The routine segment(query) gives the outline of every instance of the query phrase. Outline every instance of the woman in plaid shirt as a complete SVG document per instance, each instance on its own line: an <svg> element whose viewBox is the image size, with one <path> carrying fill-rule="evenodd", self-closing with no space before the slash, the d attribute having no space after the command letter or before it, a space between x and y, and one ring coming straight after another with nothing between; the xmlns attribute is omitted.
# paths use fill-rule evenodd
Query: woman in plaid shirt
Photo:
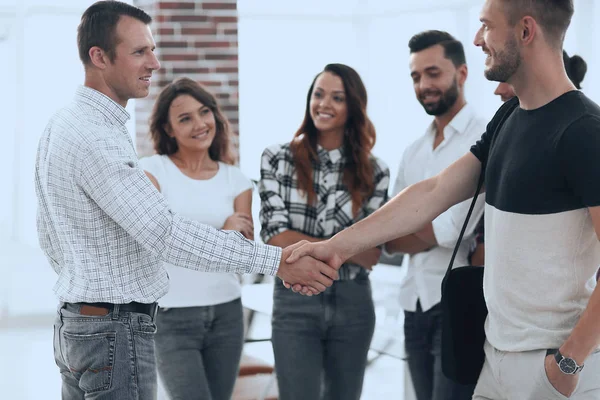
<svg viewBox="0 0 600 400"><path fill-rule="evenodd" d="M374 127L366 114L367 96L363 82L355 70L343 64L329 64L314 80L309 90L304 120L291 142L266 148L262 156L260 181L262 240L268 244L284 247L302 240L317 241L326 239L372 213L387 201L390 172L385 164L371 154L376 135ZM280 399L336 399L351 400L360 398L367 355L375 324L375 316L368 273L379 259L380 249L374 248L351 259L339 269L340 279L319 296L309 297L298 295L287 289L279 282L275 285L272 336Z"/></svg>

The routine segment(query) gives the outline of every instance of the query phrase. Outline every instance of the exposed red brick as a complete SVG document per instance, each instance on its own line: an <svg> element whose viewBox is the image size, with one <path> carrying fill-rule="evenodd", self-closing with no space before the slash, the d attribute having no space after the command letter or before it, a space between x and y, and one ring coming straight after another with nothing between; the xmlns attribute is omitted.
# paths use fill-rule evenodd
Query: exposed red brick
<svg viewBox="0 0 600 400"><path fill-rule="evenodd" d="M158 34L163 35L173 35L174 33L174 29L172 28L159 28L158 30Z"/></svg>
<svg viewBox="0 0 600 400"><path fill-rule="evenodd" d="M153 18L152 29L157 35L157 55L162 67L154 75L154 81L148 97L136 100L136 145L139 156L151 155L154 151L149 135L149 127L148 123L156 98L164 86L170 84L173 80L182 76L191 76L209 89L217 98L225 116L229 119L234 140L232 140L232 153L239 158L238 61L238 29L237 6L235 1L220 2L220 0L143 0L143 7Z"/></svg>
<svg viewBox="0 0 600 400"><path fill-rule="evenodd" d="M217 67L215 71L217 73L238 73L238 67L236 66L234 67Z"/></svg>
<svg viewBox="0 0 600 400"><path fill-rule="evenodd" d="M208 68L200 68L202 67L194 68L178 67L174 67L172 71L176 74L206 74L210 73L210 69Z"/></svg>
<svg viewBox="0 0 600 400"><path fill-rule="evenodd" d="M207 22L209 19L209 17L205 15L172 15L168 17L171 22Z"/></svg>
<svg viewBox="0 0 600 400"><path fill-rule="evenodd" d="M213 27L200 28L190 27L182 27L181 32L182 35L209 35L216 36L217 32L217 29Z"/></svg>
<svg viewBox="0 0 600 400"><path fill-rule="evenodd" d="M198 55L196 54L165 54L160 57L162 62L163 61L194 61L198 60Z"/></svg>
<svg viewBox="0 0 600 400"><path fill-rule="evenodd" d="M204 58L207 60L238 60L238 58L237 54L206 54Z"/></svg>
<svg viewBox="0 0 600 400"><path fill-rule="evenodd" d="M180 9L191 10L195 8L195 4L193 3L179 2L158 2L158 8L162 10L167 10Z"/></svg>
<svg viewBox="0 0 600 400"><path fill-rule="evenodd" d="M230 42L224 41L199 41L195 42L195 47L198 48L226 48L231 46Z"/></svg>
<svg viewBox="0 0 600 400"><path fill-rule="evenodd" d="M187 42L183 41L161 41L157 43L157 47L162 48L187 48Z"/></svg>
<svg viewBox="0 0 600 400"><path fill-rule="evenodd" d="M235 23L238 21L237 16L212 16L211 19L214 23Z"/></svg>
<svg viewBox="0 0 600 400"><path fill-rule="evenodd" d="M217 87L222 85L223 84L219 81L199 81L199 83L205 86L210 87Z"/></svg>
<svg viewBox="0 0 600 400"><path fill-rule="evenodd" d="M224 111L238 111L238 106L236 105L222 105L221 108Z"/></svg>
<svg viewBox="0 0 600 400"><path fill-rule="evenodd" d="M206 3L202 3L202 8L208 10L236 10L238 4L234 3L230 3L210 2L204 2Z"/></svg>

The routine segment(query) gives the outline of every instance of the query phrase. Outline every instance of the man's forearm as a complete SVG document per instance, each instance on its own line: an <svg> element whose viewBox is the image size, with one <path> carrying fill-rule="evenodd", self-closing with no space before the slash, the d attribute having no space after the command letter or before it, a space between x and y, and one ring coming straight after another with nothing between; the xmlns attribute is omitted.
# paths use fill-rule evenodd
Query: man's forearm
<svg viewBox="0 0 600 400"><path fill-rule="evenodd" d="M443 212L452 206L473 196L476 188L481 169L481 163L473 154L468 153L438 175L410 186L398 194L386 204L368 217L334 236L330 241L330 245L338 256L343 261L356 254L403 236L419 231Z"/></svg>
<svg viewBox="0 0 600 400"><path fill-rule="evenodd" d="M416 234L411 234L406 236L395 239L386 243L385 246L386 251L391 254L400 252L405 253L411 255L419 253L428 250L433 246L420 239Z"/></svg>
<svg viewBox="0 0 600 400"><path fill-rule="evenodd" d="M436 183L434 179L428 179L407 188L371 215L363 220L336 235L330 241L347 259L368 249L390 241L394 239L404 237L423 228L426 223L430 222L438 215L445 210L445 203L441 201L434 201L433 196Z"/></svg>
<svg viewBox="0 0 600 400"><path fill-rule="evenodd" d="M572 358L580 365L584 363L587 358L600 344L600 320L597 315L600 315L600 290L597 286L592 295L584 312L569 337L561 347L560 350L564 356Z"/></svg>
<svg viewBox="0 0 600 400"><path fill-rule="evenodd" d="M300 241L305 240L311 242L316 242L323 241L326 239L317 238L292 230L287 230L275 236L268 241L269 245L277 246L283 248L295 244ZM363 265L362 260L358 259L357 255L350 258L347 261L355 263L359 265Z"/></svg>

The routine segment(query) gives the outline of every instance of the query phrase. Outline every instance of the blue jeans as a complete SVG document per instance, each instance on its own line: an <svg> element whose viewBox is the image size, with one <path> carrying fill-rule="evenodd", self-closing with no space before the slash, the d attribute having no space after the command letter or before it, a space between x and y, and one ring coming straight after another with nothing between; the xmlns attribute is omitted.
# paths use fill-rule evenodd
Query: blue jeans
<svg viewBox="0 0 600 400"><path fill-rule="evenodd" d="M445 377L442 371L441 362L442 315L440 303L424 313L418 301L416 312L405 311L404 331L405 335L405 346L408 364L417 400L471 400L473 395L475 385L461 385Z"/></svg>
<svg viewBox="0 0 600 400"><path fill-rule="evenodd" d="M239 369L239 363L243 347L244 338L243 311L240 298L230 302L211 306L159 309L157 320L156 348L158 371L162 382L171 400L230 400Z"/></svg>
<svg viewBox="0 0 600 400"><path fill-rule="evenodd" d="M79 314L79 306L67 303L59 307L54 326L54 356L62 377L62 400L84 399L105 400L137 400L156 399L156 390L157 382L154 347L154 337L156 326L151 316L142 313L120 312L117 308L104 316L88 316Z"/></svg>
<svg viewBox="0 0 600 400"><path fill-rule="evenodd" d="M370 282L366 274L360 274L356 279L336 282L324 292L317 296L307 297L292 292L284 287L278 278L275 283L272 328L272 340L279 391L281 400L309 399L344 400L360 400L369 347L374 332L375 318Z"/></svg>

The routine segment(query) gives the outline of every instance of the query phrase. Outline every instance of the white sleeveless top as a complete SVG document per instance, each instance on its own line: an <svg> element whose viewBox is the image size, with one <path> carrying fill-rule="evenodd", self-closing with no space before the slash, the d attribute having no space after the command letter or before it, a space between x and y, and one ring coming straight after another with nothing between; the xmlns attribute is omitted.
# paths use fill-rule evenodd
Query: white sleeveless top
<svg viewBox="0 0 600 400"><path fill-rule="evenodd" d="M205 224L221 229L228 217L234 213L234 200L241 193L252 188L252 183L241 171L238 167L219 162L219 170L215 176L207 180L197 180L186 176L166 155L154 155L140 160L140 166L156 178L160 186L160 190L169 204L173 212ZM170 288L167 294L159 300L159 305L166 308L216 305L235 300L241 296L240 278L235 274L200 272L165 264L169 277Z"/></svg>

